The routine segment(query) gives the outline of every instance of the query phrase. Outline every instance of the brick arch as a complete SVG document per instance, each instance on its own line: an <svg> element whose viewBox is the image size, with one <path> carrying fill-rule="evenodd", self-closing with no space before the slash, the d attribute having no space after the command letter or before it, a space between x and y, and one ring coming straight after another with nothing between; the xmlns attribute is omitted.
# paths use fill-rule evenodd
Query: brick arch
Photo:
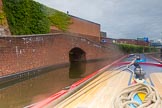
<svg viewBox="0 0 162 108"><path fill-rule="evenodd" d="M70 62L81 61L86 61L86 55L85 51L78 47L76 47L72 48L69 52L69 60Z"/></svg>

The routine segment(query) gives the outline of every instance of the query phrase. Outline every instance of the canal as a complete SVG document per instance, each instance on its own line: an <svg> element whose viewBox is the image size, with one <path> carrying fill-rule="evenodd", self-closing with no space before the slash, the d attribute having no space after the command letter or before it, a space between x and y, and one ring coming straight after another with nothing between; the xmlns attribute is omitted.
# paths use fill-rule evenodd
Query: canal
<svg viewBox="0 0 162 108"><path fill-rule="evenodd" d="M67 66L62 68L46 72L43 74L33 77L24 79L20 79L23 81L18 81L17 83L11 84L13 83L4 86L0 86L0 108L21 108L28 105L35 103L44 99L68 86L84 77L101 68L112 62L112 60L101 60L103 61L84 62L79 63L79 64L74 62L71 66Z"/></svg>

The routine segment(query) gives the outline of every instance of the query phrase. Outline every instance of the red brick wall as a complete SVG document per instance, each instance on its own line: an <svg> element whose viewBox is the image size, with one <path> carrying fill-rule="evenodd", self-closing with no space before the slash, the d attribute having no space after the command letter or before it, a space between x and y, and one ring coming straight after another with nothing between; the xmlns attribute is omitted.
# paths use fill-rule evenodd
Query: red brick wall
<svg viewBox="0 0 162 108"><path fill-rule="evenodd" d="M55 35L34 36L22 37L0 37L0 72L1 70L0 75L1 76L13 73L19 72L30 69L59 64L65 63L69 63L69 52L72 48L76 47L80 48L86 52L86 58L87 60L94 59L98 59L105 58L107 57L111 59L115 59L122 55L121 54L121 53L113 48L112 49L108 49L97 44L92 42L89 40L79 37L62 34L59 34Z"/></svg>
<svg viewBox="0 0 162 108"><path fill-rule="evenodd" d="M72 23L69 27L69 30L68 31L75 33L77 33L87 35L94 36L99 38L100 36L100 25L92 22L89 22L85 20L74 17L71 17Z"/></svg>
<svg viewBox="0 0 162 108"><path fill-rule="evenodd" d="M71 15L71 20L72 24L70 25L68 30L66 31L73 33L85 36L85 37L90 38L96 41L99 41L100 39L100 24L99 24L92 22L82 19L72 16ZM58 30L56 27L52 26L51 28L51 32L54 32Z"/></svg>

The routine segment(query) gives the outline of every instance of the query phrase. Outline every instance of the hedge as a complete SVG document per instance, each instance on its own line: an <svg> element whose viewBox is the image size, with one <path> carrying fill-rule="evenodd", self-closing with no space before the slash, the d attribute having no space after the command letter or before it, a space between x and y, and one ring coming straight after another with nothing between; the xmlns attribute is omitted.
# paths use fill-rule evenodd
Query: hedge
<svg viewBox="0 0 162 108"><path fill-rule="evenodd" d="M155 52L156 50L157 49L152 47L146 46L133 45L129 44L117 44L122 51L126 53L138 53L151 52Z"/></svg>

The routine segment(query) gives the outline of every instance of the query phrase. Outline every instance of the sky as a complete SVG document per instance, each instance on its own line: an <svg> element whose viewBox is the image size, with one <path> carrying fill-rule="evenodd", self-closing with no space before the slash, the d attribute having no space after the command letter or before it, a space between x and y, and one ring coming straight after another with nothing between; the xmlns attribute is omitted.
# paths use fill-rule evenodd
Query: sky
<svg viewBox="0 0 162 108"><path fill-rule="evenodd" d="M97 23L101 25L101 31L107 32L107 37L114 38L123 38L134 39L138 38L147 37L150 39L156 40L158 39L162 39L162 0L34 0L45 5L52 8L62 11L66 13L68 11L70 15L76 16L93 22Z"/></svg>

